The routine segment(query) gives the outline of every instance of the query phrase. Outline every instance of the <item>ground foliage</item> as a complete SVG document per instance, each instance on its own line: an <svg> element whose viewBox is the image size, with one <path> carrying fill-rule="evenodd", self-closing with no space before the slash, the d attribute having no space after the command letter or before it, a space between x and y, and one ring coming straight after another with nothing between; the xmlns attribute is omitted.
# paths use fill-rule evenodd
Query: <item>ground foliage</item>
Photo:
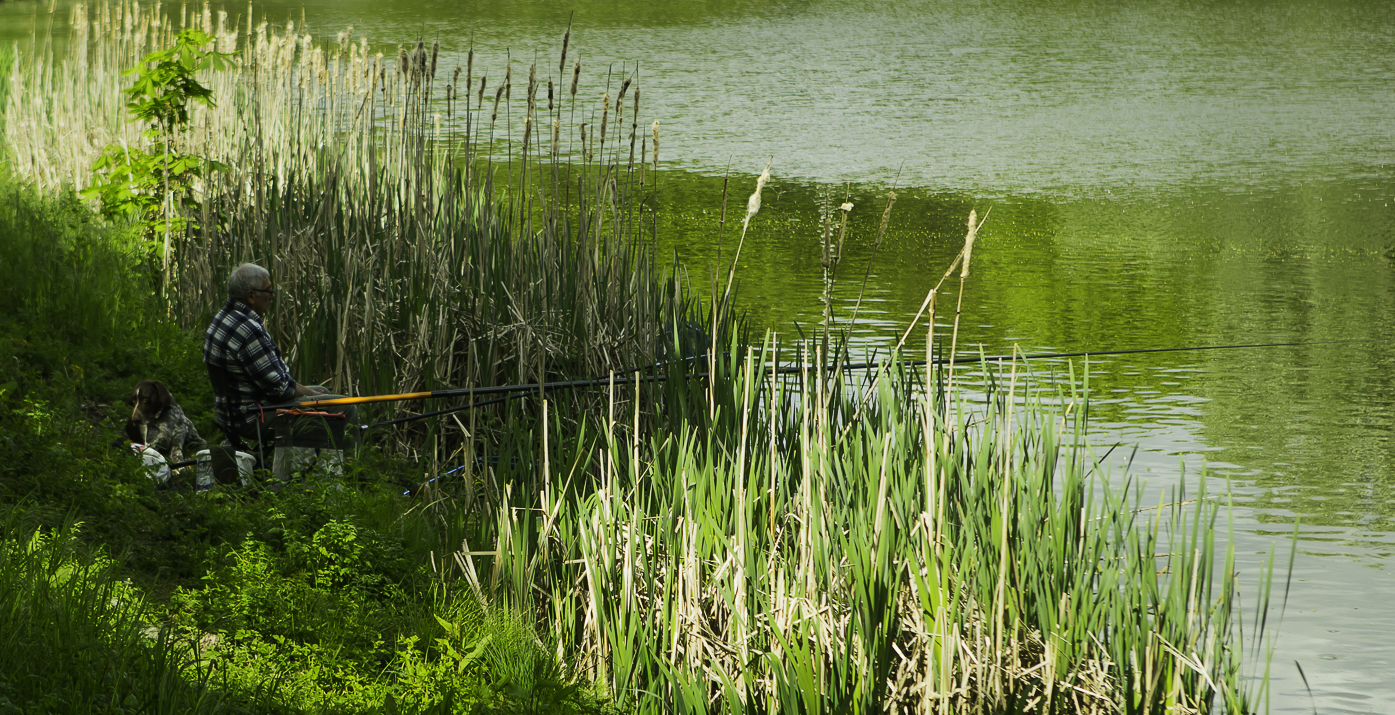
<svg viewBox="0 0 1395 715"><path fill-rule="evenodd" d="M0 507L0 712L597 712L607 702L544 647L529 623L436 576L409 486L420 480L414 468L370 451L335 488L312 484L280 491L218 490L196 493L187 474L176 477L171 488L157 489L124 446L120 432L129 408L122 400L136 381L149 377L166 381L204 435L212 437L211 396L200 365L199 336L174 327L154 295L157 279L135 235L106 228L71 194L47 199L7 182L0 190L0 295L9 309L0 322Z"/></svg>

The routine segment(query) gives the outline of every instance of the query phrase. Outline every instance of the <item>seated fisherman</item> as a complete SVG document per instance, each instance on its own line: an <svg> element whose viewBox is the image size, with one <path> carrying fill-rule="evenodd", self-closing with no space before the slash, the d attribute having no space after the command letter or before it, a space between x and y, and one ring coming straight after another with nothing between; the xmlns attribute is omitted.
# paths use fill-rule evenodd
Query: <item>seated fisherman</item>
<svg viewBox="0 0 1395 715"><path fill-rule="evenodd" d="M259 405L272 405L309 399L333 399L325 387L301 385L292 378L276 344L263 325L263 319L275 298L268 270L247 262L233 270L228 281L228 300L211 322L205 334L204 359L215 394L215 423L238 449L242 440L262 442L271 436L264 421ZM356 406L325 406L326 411L346 413L349 424L357 423Z"/></svg>

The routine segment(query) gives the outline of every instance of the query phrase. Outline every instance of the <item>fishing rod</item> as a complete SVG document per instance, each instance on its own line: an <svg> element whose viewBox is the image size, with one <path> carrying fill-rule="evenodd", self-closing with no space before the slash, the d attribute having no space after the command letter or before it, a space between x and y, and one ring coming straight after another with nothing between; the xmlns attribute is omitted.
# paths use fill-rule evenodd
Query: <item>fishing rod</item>
<svg viewBox="0 0 1395 715"><path fill-rule="evenodd" d="M1281 347L1309 346L1335 344L1377 342L1373 339L1345 339L1343 340L1224 345L1197 346L1164 348L1150 348L1052 353L959 357L952 359L943 358L929 361L923 360L907 362L907 366L922 367L931 364L938 366L981 363L1001 361L1103 356L1156 353ZM872 369L884 364L879 362L864 362L847 364L843 369ZM796 370L800 368L783 368L782 372L786 370Z"/></svg>
<svg viewBox="0 0 1395 715"><path fill-rule="evenodd" d="M667 374L623 376L612 374L611 376L576 380L468 388L460 388L384 395L337 398L263 406L262 409L302 409L412 400L491 395L504 395L494 399L396 419L360 427L364 429L402 423L503 402L517 393L539 392L609 385L626 385L642 382L666 381ZM1138 354L1289 347L1375 342L1372 338L1341 340L1214 345L1161 348L1144 348L1070 352L971 356L905 362L910 367L963 365L1016 360L1034 360ZM883 366L885 361L850 363L832 369L842 371L873 369ZM806 370L808 366L791 366L774 370L774 374L798 374ZM656 367L652 365L626 372L637 373ZM699 379L710 377L710 373L704 372L693 375Z"/></svg>
<svg viewBox="0 0 1395 715"><path fill-rule="evenodd" d="M612 376L579 380L432 391L322 400L313 400L265 407L261 409L284 409L357 404L495 394L503 396L483 401L356 427L361 431L409 422L504 402L513 397L515 393L579 388L600 385L632 384L641 381L664 381L668 376L661 374L644 377L624 377ZM1194 346L1166 348L1152 348L960 357L913 361L905 364L912 367L976 364L999 361L1052 359L1082 357L1283 347L1300 347L1324 345L1377 342L1373 339L1347 339L1342 340ZM882 361L851 363L841 366L840 371L879 368L887 364ZM775 374L797 374L807 369L804 365L775 369ZM171 470L196 464L194 459L167 464ZM709 377L709 372L694 375L699 378ZM636 373L656 366L651 366L632 371Z"/></svg>

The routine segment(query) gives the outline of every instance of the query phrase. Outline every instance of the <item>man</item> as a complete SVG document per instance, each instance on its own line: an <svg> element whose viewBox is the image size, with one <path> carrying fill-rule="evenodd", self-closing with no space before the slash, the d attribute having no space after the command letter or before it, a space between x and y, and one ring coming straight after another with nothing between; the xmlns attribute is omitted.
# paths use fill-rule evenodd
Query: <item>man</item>
<svg viewBox="0 0 1395 715"><path fill-rule="evenodd" d="M255 264L247 263L234 269L228 281L228 301L211 322L205 334L204 359L215 394L215 423L237 447L240 440L264 441L268 435L260 405L282 404L307 398L330 398L325 387L302 385L292 378L275 342L264 327L263 320L276 296L267 270ZM350 424L356 423L356 409L350 405L346 410Z"/></svg>

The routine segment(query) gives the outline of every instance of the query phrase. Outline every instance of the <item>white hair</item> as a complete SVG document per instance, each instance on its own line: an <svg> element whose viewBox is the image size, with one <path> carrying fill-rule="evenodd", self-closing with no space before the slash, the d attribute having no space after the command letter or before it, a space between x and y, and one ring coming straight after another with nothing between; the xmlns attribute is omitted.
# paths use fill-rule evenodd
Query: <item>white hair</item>
<svg viewBox="0 0 1395 715"><path fill-rule="evenodd" d="M249 290L262 288L263 280L269 280L269 272L264 268L253 263L244 263L233 270L228 281L228 297L233 300L244 300L246 295Z"/></svg>

